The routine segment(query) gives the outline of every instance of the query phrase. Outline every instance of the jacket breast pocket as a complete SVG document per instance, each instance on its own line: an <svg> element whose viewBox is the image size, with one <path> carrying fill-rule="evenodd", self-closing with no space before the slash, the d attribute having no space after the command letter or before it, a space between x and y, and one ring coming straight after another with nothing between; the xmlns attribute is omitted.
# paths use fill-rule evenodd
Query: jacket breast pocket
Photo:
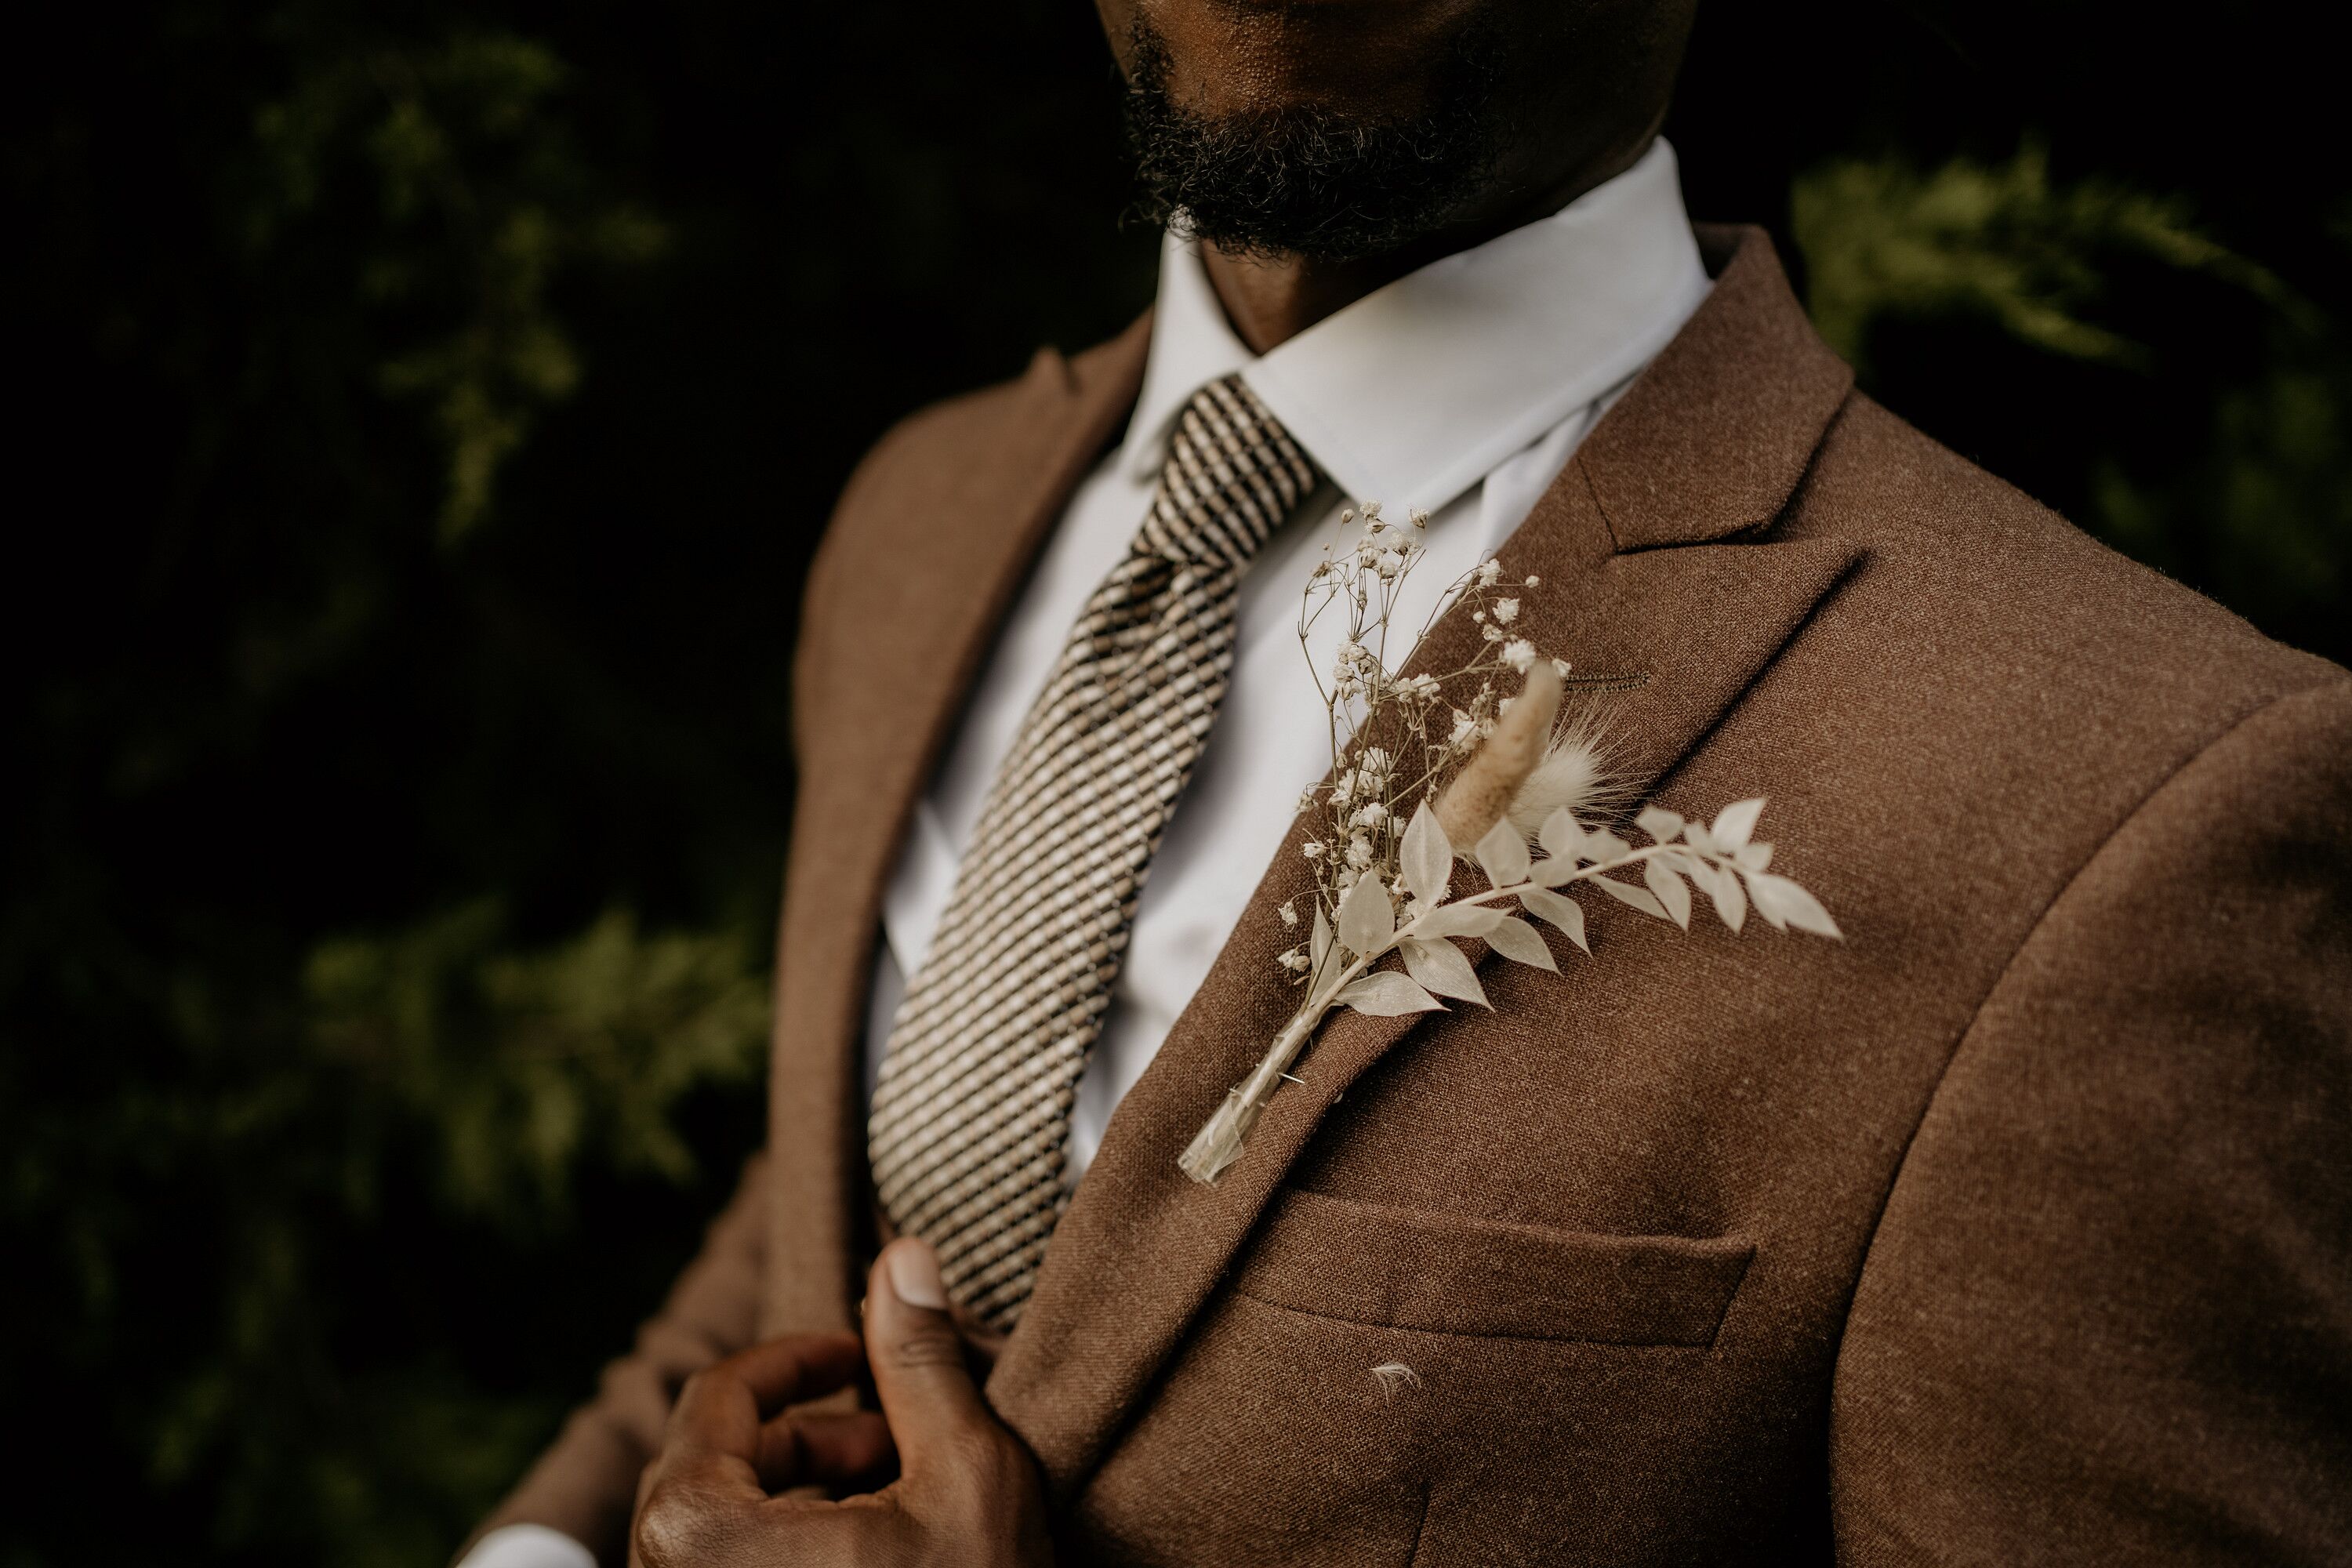
<svg viewBox="0 0 2352 1568"><path fill-rule="evenodd" d="M1112 1564L1315 1568L1532 1563L1659 1568L1713 1558L1681 1549L1675 1531L1648 1525L1687 1507L1687 1485L1738 1423L1717 1337L1757 1251L1748 1238L1608 1235L1506 1223L1291 1189L1278 1195L1076 1509L1082 1557Z"/></svg>
<svg viewBox="0 0 2352 1568"><path fill-rule="evenodd" d="M1700 1347L1711 1345L1753 1257L1754 1245L1741 1237L1616 1237L1404 1209L1294 1189L1276 1199L1232 1284L1236 1293L1277 1308L1364 1325L1447 1334L1601 1344Z"/></svg>

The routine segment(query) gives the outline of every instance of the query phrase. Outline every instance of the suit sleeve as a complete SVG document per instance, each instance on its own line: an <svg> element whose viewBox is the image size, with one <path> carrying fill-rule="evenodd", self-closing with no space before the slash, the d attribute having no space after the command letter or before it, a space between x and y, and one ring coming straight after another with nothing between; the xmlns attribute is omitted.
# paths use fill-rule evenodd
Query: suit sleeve
<svg viewBox="0 0 2352 1568"><path fill-rule="evenodd" d="M658 1446L675 1395L690 1374L752 1342L764 1237L764 1161L755 1156L748 1164L737 1192L707 1233L703 1247L677 1280L657 1313L639 1330L632 1351L603 1370L594 1396L570 1416L553 1443L458 1553L460 1563L493 1531L513 1525L539 1525L583 1544L599 1563L617 1565L625 1559L625 1538L640 1474Z"/></svg>
<svg viewBox="0 0 2352 1568"><path fill-rule="evenodd" d="M1831 1414L1830 1480L1838 1562L1846 1564L2352 1563L2352 682L2283 698L2245 720L2176 773L2114 836L2047 911L1964 1037L1905 1158L1865 1261L1840 1352ZM2001 803L1987 803L1987 852L1997 852Z"/></svg>

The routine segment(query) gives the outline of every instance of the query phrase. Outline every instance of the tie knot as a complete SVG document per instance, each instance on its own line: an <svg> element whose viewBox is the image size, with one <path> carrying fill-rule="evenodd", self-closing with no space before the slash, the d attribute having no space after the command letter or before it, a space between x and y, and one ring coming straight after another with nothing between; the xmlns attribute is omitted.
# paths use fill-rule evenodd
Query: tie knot
<svg viewBox="0 0 2352 1568"><path fill-rule="evenodd" d="M1319 471L1239 376L1228 376L1206 385L1187 403L1176 424L1139 548L1182 564L1239 568L1249 560L1318 482Z"/></svg>

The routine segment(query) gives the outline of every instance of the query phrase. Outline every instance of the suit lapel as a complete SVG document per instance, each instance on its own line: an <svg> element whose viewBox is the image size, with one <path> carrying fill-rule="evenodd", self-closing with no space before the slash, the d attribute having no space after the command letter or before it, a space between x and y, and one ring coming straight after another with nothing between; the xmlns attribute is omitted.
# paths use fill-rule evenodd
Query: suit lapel
<svg viewBox="0 0 2352 1568"><path fill-rule="evenodd" d="M1620 766L1654 786L1720 719L1856 560L1856 549L1838 539L1756 537L1782 512L1851 384L1850 373L1812 335L1760 233L1701 233L1720 270L1708 303L1601 423L1499 556L1507 579L1537 575L1542 585L1527 596L1529 635L1583 671L1642 673L1647 683L1611 701L1611 726ZM1075 1498L1228 1266L1330 1104L1422 1021L1342 1014L1330 1020L1258 1123L1242 1160L1213 1188L1192 1183L1176 1167L1182 1148L1286 1019L1297 996L1273 960L1293 939L1276 913L1284 900L1308 896L1300 824L1286 839L1202 986L1123 1103L1055 1236L1036 1289L988 1386L992 1402L1038 1454L1057 1503ZM1413 667L1458 668L1478 632L1463 617L1446 616L1414 657Z"/></svg>
<svg viewBox="0 0 2352 1568"><path fill-rule="evenodd" d="M1054 521L1134 404L1148 339L1148 316L1118 339L1072 362L1043 353L977 440L918 460L874 466L894 490L877 496L860 475L842 502L841 552L814 566L795 689L802 768L778 955L778 1000L772 1054L771 1188L791 1198L772 1207L760 1328L769 1333L847 1327L856 1296L868 1187L860 1088L863 1028L884 890L916 803L937 765L1005 615Z"/></svg>

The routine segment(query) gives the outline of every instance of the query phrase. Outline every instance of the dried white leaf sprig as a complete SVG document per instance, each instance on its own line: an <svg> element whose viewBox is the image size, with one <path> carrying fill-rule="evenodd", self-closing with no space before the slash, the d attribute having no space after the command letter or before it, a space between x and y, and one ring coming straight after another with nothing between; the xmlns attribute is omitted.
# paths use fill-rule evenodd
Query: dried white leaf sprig
<svg viewBox="0 0 2352 1568"><path fill-rule="evenodd" d="M1389 677L1384 641L1399 584L1421 558L1422 513L1406 525L1387 524L1370 505L1360 543L1319 565L1307 589L1299 628L1303 647L1317 618L1337 606L1348 622L1328 685L1317 677L1331 719L1333 773L1299 803L1324 824L1303 847L1318 883L1306 942L1277 958L1307 994L1249 1077L1234 1089L1179 1159L1188 1176L1211 1184L1233 1164L1265 1106L1333 1008L1391 1016L1444 1008L1444 997L1491 1006L1460 940L1481 939L1504 959L1557 973L1549 944L1517 910L1551 924L1588 953L1583 908L1563 889L1587 885L1632 908L1688 929L1695 885L1735 933L1751 909L1774 929L1841 935L1823 906L1792 879L1770 871L1771 846L1753 838L1764 801L1739 800L1703 825L1654 805L1638 812L1633 826L1652 842L1641 847L1577 816L1612 797L1589 716L1560 731L1555 722L1571 671L1515 634L1521 593L1540 585L1532 575L1506 594L1491 559L1458 582L1439 605L1465 605L1483 634L1477 655L1451 676ZM1465 845L1489 886L1449 899L1455 860ZM1522 676L1517 695L1499 695L1498 678ZM1605 678L1577 683L1600 689L1624 684ZM1300 923L1295 906L1284 905L1285 923ZM1402 969L1376 968L1393 952ZM1433 805L1429 790L1452 770Z"/></svg>

